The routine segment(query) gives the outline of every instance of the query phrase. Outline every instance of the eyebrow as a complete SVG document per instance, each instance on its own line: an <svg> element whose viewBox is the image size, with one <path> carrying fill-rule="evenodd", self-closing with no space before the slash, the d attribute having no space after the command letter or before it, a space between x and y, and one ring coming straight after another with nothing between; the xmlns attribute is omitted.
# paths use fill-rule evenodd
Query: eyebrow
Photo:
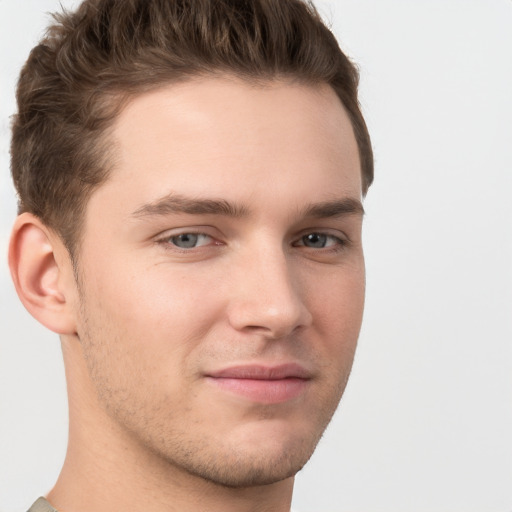
<svg viewBox="0 0 512 512"><path fill-rule="evenodd" d="M363 216L365 212L362 204L360 200L352 198L345 198L341 199L338 199L312 204L306 207L303 211L303 216L308 217L323 218L340 217L350 215L358 215Z"/></svg>
<svg viewBox="0 0 512 512"><path fill-rule="evenodd" d="M139 218L158 216L162 216L179 213L195 215L220 215L237 218L247 216L249 212L246 207L221 199L209 199L205 198L197 199L175 194L170 194L152 202L144 205L140 207L132 213L132 217Z"/></svg>
<svg viewBox="0 0 512 512"><path fill-rule="evenodd" d="M206 215L219 215L237 218L247 217L250 213L248 208L243 205L230 202L223 199L207 198L192 198L175 194L169 194L153 202L142 205L131 214L136 218L142 218L175 214ZM343 198L308 205L301 210L304 217L325 218L339 217L349 215L364 215L364 209L361 202L357 199L351 198Z"/></svg>

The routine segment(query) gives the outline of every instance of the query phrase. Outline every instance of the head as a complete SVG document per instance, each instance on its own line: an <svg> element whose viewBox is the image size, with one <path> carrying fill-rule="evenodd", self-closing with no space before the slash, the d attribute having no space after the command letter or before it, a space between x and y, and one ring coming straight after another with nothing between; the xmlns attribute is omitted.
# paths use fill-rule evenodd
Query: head
<svg viewBox="0 0 512 512"><path fill-rule="evenodd" d="M274 483L292 477L309 458L337 406L349 374L361 322L364 298L364 264L361 242L362 198L372 180L372 156L368 134L357 103L357 73L311 5L297 0L197 0L85 1L75 13L61 14L43 42L34 49L21 75L18 92L19 110L13 125L12 167L22 212L11 243L11 266L18 291L28 309L43 323L62 335L72 411L78 431L86 424L113 449L164 473L167 467L230 488Z"/></svg>

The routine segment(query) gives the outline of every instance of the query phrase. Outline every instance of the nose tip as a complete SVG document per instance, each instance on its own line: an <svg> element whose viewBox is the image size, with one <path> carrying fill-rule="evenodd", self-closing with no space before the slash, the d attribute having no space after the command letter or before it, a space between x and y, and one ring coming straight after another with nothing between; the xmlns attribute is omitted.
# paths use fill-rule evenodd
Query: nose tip
<svg viewBox="0 0 512 512"><path fill-rule="evenodd" d="M250 332L259 333L271 339L277 339L285 337L302 327L308 326L311 322L311 316L308 310L300 305L291 303L286 304L286 300L281 299L281 303L278 306L269 304L257 304L255 300L248 300L243 303L231 308L230 315L230 323L236 330Z"/></svg>
<svg viewBox="0 0 512 512"><path fill-rule="evenodd" d="M277 339L285 337L300 328L309 326L312 321L312 316L305 302L303 292L298 281L294 280L286 264L275 265L258 270L254 269L250 272L245 272L241 280L236 294L231 302L229 310L229 322L236 330L260 334L271 339Z"/></svg>

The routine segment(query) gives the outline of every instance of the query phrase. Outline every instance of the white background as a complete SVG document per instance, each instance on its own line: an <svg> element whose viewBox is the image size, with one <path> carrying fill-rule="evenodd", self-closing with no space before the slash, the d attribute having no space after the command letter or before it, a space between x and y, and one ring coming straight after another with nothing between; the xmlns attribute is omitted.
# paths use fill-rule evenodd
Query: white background
<svg viewBox="0 0 512 512"><path fill-rule="evenodd" d="M310 464L297 478L294 504L298 510L316 512L512 512L512 0L330 0L316 3L331 22L343 48L359 63L362 73L361 98L375 146L376 181L367 198L365 223L368 278L366 316L352 377L341 407ZM13 95L16 74L46 24L45 12L57 9L58 0L0 0L0 299L0 512L22 512L55 482L65 452L67 420L64 378L58 338L37 325L19 304L9 280L5 256L8 233L15 215L15 199L9 176L8 147L9 116L15 109ZM61 1L68 6L77 2Z"/></svg>

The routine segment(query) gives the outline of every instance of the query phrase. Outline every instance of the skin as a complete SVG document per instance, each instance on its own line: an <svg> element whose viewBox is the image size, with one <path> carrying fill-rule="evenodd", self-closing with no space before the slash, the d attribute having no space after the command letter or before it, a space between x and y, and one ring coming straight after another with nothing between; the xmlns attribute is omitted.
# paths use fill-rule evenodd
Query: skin
<svg viewBox="0 0 512 512"><path fill-rule="evenodd" d="M338 404L349 375L361 322L364 298L364 262L361 241L361 177L356 141L347 115L331 87L273 82L256 87L232 77L215 77L169 86L134 98L121 113L110 136L115 150L115 167L109 179L94 192L88 204L75 273L59 237L28 213L19 217L14 228L9 258L18 294L35 317L62 336L70 406L69 448L62 472L48 499L61 512L137 510L166 511L289 511L294 475L307 462ZM260 381L218 377L218 372L244 366L271 374L283 366L296 375L277 383L268 376Z"/></svg>

